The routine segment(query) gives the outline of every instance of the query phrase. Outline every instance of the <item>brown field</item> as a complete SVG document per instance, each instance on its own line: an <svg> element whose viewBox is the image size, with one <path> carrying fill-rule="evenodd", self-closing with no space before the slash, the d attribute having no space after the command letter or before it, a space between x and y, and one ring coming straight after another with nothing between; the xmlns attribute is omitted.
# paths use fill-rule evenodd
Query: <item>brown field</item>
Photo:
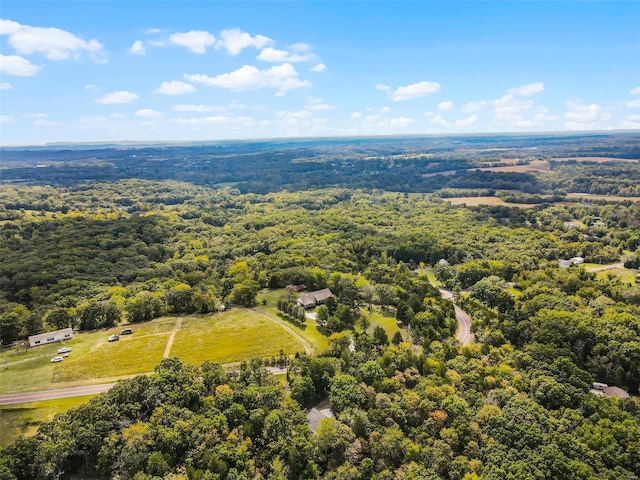
<svg viewBox="0 0 640 480"><path fill-rule="evenodd" d="M453 170L438 172L423 174L422 175L423 178L433 177L437 175L444 175L446 176L453 175L458 171L465 171L465 169L461 169L463 170Z"/></svg>
<svg viewBox="0 0 640 480"><path fill-rule="evenodd" d="M504 163L504 166L494 167L476 167L468 169L443 171L441 172L427 173L422 175L423 178L433 177L437 175L453 175L459 171L472 171L476 170L498 172L510 172L521 173L533 171L536 172L551 173L550 164L546 161L532 161L531 163L523 165L510 165L506 163L510 160L505 160L500 163Z"/></svg>
<svg viewBox="0 0 640 480"><path fill-rule="evenodd" d="M570 193L566 196L573 199L594 200L600 200L616 202L629 201L636 202L640 201L640 197L629 197L609 195L601 195L581 193Z"/></svg>
<svg viewBox="0 0 640 480"><path fill-rule="evenodd" d="M531 163L524 165L509 165L498 167L486 167L480 168L478 169L484 171L501 172L509 172L522 173L531 171L544 172L546 173L551 172L549 163L546 161L532 161Z"/></svg>
<svg viewBox="0 0 640 480"><path fill-rule="evenodd" d="M559 162L564 161L574 160L578 162L594 162L598 163L621 162L632 162L636 163L639 161L636 159L626 159L607 157L564 157L560 158L554 158L551 160Z"/></svg>
<svg viewBox="0 0 640 480"><path fill-rule="evenodd" d="M443 198L443 200L447 201L454 205L478 206L481 205L495 205L525 208L531 208L537 205L533 204L511 203L505 202L498 197L486 196L481 196L477 197L467 197L447 198Z"/></svg>

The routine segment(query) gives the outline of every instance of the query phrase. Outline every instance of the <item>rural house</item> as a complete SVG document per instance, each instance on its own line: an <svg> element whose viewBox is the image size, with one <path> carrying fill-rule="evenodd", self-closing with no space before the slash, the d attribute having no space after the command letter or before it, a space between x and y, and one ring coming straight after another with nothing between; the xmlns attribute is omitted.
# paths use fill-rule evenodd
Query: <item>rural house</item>
<svg viewBox="0 0 640 480"><path fill-rule="evenodd" d="M65 340L73 339L73 332L72 328L66 328L60 330L34 335L28 337L29 343L31 347L53 343Z"/></svg>
<svg viewBox="0 0 640 480"><path fill-rule="evenodd" d="M332 292L327 288L320 290L311 292L300 296L297 301L297 305L298 305L306 309L311 308L324 303L328 298L333 296Z"/></svg>

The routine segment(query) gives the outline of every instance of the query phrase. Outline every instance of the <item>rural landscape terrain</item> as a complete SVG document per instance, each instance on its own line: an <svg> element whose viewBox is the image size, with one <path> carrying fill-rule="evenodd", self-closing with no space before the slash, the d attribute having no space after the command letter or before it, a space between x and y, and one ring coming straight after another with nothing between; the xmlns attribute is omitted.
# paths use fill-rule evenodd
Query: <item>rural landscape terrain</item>
<svg viewBox="0 0 640 480"><path fill-rule="evenodd" d="M230 479L633 479L640 474L640 133L479 136L338 138L180 144L66 144L2 149L0 204L0 478ZM30 348L28 337L71 327L74 338ZM331 294L310 308L295 304L301 296L328 288ZM314 423L308 413L326 416Z"/></svg>

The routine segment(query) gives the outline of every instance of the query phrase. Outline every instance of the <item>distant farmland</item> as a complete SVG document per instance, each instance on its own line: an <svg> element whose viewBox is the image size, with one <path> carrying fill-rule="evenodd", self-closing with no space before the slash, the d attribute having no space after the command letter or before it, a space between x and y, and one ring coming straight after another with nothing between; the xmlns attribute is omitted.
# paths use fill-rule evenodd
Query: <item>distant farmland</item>
<svg viewBox="0 0 640 480"><path fill-rule="evenodd" d="M605 163L616 162L632 162L636 163L639 161L636 159L627 159L608 157L564 157L560 158L552 158L551 160L558 162L568 161L585 162Z"/></svg>

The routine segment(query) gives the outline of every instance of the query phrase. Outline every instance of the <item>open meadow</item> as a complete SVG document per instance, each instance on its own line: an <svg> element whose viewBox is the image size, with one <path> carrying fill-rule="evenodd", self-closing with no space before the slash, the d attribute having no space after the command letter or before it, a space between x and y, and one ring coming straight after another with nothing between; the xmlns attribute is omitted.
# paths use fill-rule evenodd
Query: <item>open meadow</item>
<svg viewBox="0 0 640 480"><path fill-rule="evenodd" d="M64 412L71 408L76 407L86 402L96 395L88 395L82 396L25 403L21 404L7 405L0 406L0 448L7 446L12 442L20 435L29 436L35 434L40 425L52 420L56 414Z"/></svg>
<svg viewBox="0 0 640 480"><path fill-rule="evenodd" d="M277 355L282 351L287 355L305 351L304 346L300 339L278 323L261 313L245 309L233 309L224 313L208 316L195 316L185 317L181 328L177 333L169 355L178 358L187 363L200 364L207 360L217 363L231 363L258 357L262 358Z"/></svg>
<svg viewBox="0 0 640 480"><path fill-rule="evenodd" d="M477 197L466 197L444 198L442 199L454 205L476 206L483 205L494 205L525 208L533 208L537 204L512 203L508 203L497 197L491 196L479 196Z"/></svg>
<svg viewBox="0 0 640 480"><path fill-rule="evenodd" d="M164 356L180 357L184 362L198 364L207 361L222 363L238 362L258 357L268 357L277 355L282 351L287 354L312 350L317 351L326 348L327 339L315 329L315 325L294 326L281 319L274 306L275 312L253 309L237 308L213 315L191 315L162 317L151 321L132 325L134 335L122 335L118 342L108 342L108 335L121 332L122 326L89 333L78 333L70 341L28 349L5 349L2 353L0 368L0 394L29 392L99 383L106 383L129 376L152 371ZM73 350L62 362L53 364L50 360L63 345Z"/></svg>

